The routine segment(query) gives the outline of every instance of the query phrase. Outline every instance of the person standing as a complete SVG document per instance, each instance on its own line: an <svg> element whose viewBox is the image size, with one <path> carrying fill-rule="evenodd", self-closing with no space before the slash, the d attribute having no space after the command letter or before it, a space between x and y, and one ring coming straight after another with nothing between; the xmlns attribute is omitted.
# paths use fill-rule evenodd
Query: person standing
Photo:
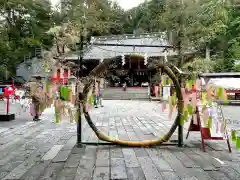
<svg viewBox="0 0 240 180"><path fill-rule="evenodd" d="M98 108L98 104L99 92L99 84L96 78L95 81L93 89L94 103L94 107L97 108Z"/></svg>
<svg viewBox="0 0 240 180"><path fill-rule="evenodd" d="M43 95L43 91L41 82L41 78L40 77L36 77L36 82L33 84L31 86L30 94L32 98L33 109L34 111L33 117L33 121L38 121L40 120L39 117L41 115L40 110L40 103Z"/></svg>
<svg viewBox="0 0 240 180"><path fill-rule="evenodd" d="M99 93L98 102L101 107L103 107L102 100L103 102L103 93L105 86L105 82L104 78L100 78L99 81L98 86L99 84L98 88L99 86L98 90L99 88Z"/></svg>

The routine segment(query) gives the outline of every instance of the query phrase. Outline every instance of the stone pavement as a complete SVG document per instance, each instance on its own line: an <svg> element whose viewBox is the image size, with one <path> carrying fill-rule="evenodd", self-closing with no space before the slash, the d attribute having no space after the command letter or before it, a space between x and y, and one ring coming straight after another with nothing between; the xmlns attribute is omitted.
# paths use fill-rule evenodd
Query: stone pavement
<svg viewBox="0 0 240 180"><path fill-rule="evenodd" d="M231 155L227 151L226 141L207 142L207 153L201 152L200 133L190 133L190 139L185 141L186 147L180 148L173 146L165 146L150 148L125 148L114 146L84 146L79 149L76 145L76 125L62 122L59 126L52 122L53 118L53 114L49 111L43 116L43 120L39 122L32 122L26 113L21 114L14 122L0 122L0 179L9 180L17 179L24 180L107 180L172 180L240 180L240 153L235 150ZM153 139L163 134L168 130L172 123L167 117L167 113L162 113L160 104L156 102L132 101L104 101L105 107L92 110L92 117L98 127L111 136L127 140L140 140ZM99 141L83 119L83 141L93 142L94 141Z"/></svg>

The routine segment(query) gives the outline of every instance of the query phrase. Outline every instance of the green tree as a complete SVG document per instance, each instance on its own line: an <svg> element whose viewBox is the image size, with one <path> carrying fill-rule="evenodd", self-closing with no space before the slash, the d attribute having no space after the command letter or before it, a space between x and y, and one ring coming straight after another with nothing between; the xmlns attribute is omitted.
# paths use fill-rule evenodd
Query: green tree
<svg viewBox="0 0 240 180"><path fill-rule="evenodd" d="M94 0L96 1L88 0L68 0L67 2L66 0L65 8L63 7L62 13L65 14L64 22L70 22L75 25L74 26L80 30L84 28L85 30L88 34L88 36L94 35L95 36L113 34L121 34L123 31L123 21L124 11L115 3L109 0Z"/></svg>
<svg viewBox="0 0 240 180"><path fill-rule="evenodd" d="M0 3L0 15L2 20L1 24L0 45L0 63L5 65L10 74L15 74L16 65L24 59L24 55L28 54L34 47L39 46L47 48L51 46L51 36L46 36L45 32L49 29L52 23L51 18L51 5L48 0L38 0L40 1L28 0L23 1L17 0L10 0L6 1L2 0ZM0 71L1 75L0 76L4 76Z"/></svg>
<svg viewBox="0 0 240 180"><path fill-rule="evenodd" d="M191 62L189 62L183 65L183 71L185 72L189 72L193 73L191 72L200 73L209 73L214 72L215 62L209 59L203 58L193 58L195 59Z"/></svg>

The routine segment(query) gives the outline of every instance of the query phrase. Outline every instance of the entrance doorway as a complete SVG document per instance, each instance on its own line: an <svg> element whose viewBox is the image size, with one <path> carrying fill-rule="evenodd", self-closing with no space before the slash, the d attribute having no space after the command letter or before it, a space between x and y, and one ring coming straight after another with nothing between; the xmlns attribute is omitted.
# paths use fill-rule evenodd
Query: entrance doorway
<svg viewBox="0 0 240 180"><path fill-rule="evenodd" d="M135 71L133 74L133 86L136 87L148 87L149 83L149 80L148 73L143 71Z"/></svg>

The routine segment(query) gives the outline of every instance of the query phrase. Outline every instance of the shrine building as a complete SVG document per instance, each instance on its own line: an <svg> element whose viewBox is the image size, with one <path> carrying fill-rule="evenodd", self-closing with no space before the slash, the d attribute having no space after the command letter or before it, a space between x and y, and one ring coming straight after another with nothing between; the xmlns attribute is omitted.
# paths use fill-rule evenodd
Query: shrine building
<svg viewBox="0 0 240 180"><path fill-rule="evenodd" d="M108 85L111 87L120 87L125 81L129 87L135 87L148 86L151 82L151 78L154 72L149 71L148 67L150 62L154 60L159 62L164 60L168 56L170 57L177 56L177 51L175 51L169 42L167 37L165 33L157 33L155 34L127 35L102 36L98 37L92 37L91 40L90 46L84 54L83 63L84 67L83 70L83 74L86 75L104 59L117 58L122 60L122 64L113 71L109 72L107 77ZM68 60L73 61L77 61L79 58L79 52L75 52L65 58Z"/></svg>

